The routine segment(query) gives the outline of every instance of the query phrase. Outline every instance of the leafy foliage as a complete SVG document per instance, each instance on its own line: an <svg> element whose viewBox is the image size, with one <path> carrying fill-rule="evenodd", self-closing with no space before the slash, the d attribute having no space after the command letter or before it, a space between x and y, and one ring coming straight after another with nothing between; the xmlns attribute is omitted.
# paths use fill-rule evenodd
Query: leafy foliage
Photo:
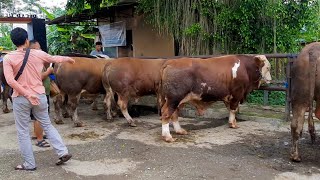
<svg viewBox="0 0 320 180"><path fill-rule="evenodd" d="M6 24L0 24L0 35L1 33L2 37L0 37L0 45L1 49L8 50L14 50L15 47L12 42L10 38L10 32L12 29L12 25Z"/></svg>
<svg viewBox="0 0 320 180"><path fill-rule="evenodd" d="M13 0L0 0L0 7L1 11L0 12L0 16L4 15L2 14L4 13L10 9L13 9L14 5L13 4Z"/></svg>
<svg viewBox="0 0 320 180"><path fill-rule="evenodd" d="M270 91L268 95L268 104L271 105L283 105L284 107L286 100L286 96L285 92L281 91ZM264 91L260 90L257 90L250 93L247 98L247 102L250 103L259 104L263 104L264 95Z"/></svg>
<svg viewBox="0 0 320 180"><path fill-rule="evenodd" d="M88 9L93 13L100 9L100 8L110 6L119 1L117 0L68 0L66 7L68 11L69 14L74 14L81 13L83 10Z"/></svg>
<svg viewBox="0 0 320 180"><path fill-rule="evenodd" d="M40 13L42 12L38 9L37 8L35 5L35 4L39 3L39 0L21 0L23 1L23 5L21 9L23 9L23 11L27 13L36 14Z"/></svg>
<svg viewBox="0 0 320 180"><path fill-rule="evenodd" d="M180 55L228 54L231 53L252 53L295 52L300 49L297 39L316 40L320 37L317 31L319 28L319 2L316 0L219 0L214 1L210 0L190 0L186 1L182 0L139 0L139 11L144 12L148 17L149 22L157 28L160 33L172 33L179 43L180 47ZM305 32L301 32L304 28Z"/></svg>
<svg viewBox="0 0 320 180"><path fill-rule="evenodd" d="M90 26L82 25L84 26L71 26L73 25L68 26L50 25L47 29L47 35L48 47L49 53L54 54L63 54L71 52L76 52L85 54L89 54L93 46L93 44L95 36L94 31L94 27ZM63 15L66 11L59 9L55 9L53 14L46 12L47 16L54 17Z"/></svg>

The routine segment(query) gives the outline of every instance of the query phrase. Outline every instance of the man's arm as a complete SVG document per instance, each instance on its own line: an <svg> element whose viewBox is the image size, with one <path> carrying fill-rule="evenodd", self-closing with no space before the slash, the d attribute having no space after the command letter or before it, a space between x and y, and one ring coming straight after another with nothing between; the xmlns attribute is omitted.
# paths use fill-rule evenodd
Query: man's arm
<svg viewBox="0 0 320 180"><path fill-rule="evenodd" d="M10 60L6 59L3 61L3 65L4 73L7 83L15 90L20 94L26 97L28 97L30 94L31 93L27 90L19 83L14 79L14 76L13 69L10 63Z"/></svg>
<svg viewBox="0 0 320 180"><path fill-rule="evenodd" d="M66 56L54 56L50 55L43 51L39 50L35 50L36 54L37 52L38 57L40 57L42 59L46 62L51 63L55 63L68 62L73 63L75 62L74 59L71 58Z"/></svg>

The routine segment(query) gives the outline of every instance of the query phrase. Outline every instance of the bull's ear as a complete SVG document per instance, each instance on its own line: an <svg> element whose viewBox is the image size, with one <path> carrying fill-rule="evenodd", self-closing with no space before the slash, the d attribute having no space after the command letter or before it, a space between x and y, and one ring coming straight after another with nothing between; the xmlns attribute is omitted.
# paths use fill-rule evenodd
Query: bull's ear
<svg viewBox="0 0 320 180"><path fill-rule="evenodd" d="M264 66L266 59L267 61L266 56L262 55L258 55L254 57L254 60L256 64L259 68L262 68Z"/></svg>

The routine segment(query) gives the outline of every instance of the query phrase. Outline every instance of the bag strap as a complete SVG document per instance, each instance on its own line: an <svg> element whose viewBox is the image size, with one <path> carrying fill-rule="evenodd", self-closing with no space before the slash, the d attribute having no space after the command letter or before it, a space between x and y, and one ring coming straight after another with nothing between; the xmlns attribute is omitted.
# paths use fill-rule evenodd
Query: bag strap
<svg viewBox="0 0 320 180"><path fill-rule="evenodd" d="M30 51L30 48L27 48L26 51L23 61L22 65L19 70L17 76L16 74L15 80L17 81L21 75L24 69L27 62Z"/></svg>

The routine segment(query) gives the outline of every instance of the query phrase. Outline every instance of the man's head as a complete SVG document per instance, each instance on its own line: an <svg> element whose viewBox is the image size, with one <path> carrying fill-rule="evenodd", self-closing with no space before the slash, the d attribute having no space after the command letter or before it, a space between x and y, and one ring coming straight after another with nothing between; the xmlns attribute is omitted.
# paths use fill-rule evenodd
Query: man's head
<svg viewBox="0 0 320 180"><path fill-rule="evenodd" d="M15 28L11 31L10 36L13 43L16 47L27 46L29 46L28 35L27 31L25 29L18 27L16 28Z"/></svg>
<svg viewBox="0 0 320 180"><path fill-rule="evenodd" d="M96 50L98 51L102 51L102 43L99 41L98 40L95 44Z"/></svg>
<svg viewBox="0 0 320 180"><path fill-rule="evenodd" d="M41 47L38 41L34 39L35 40L30 40L30 46L28 46L32 49L36 49L41 50Z"/></svg>

